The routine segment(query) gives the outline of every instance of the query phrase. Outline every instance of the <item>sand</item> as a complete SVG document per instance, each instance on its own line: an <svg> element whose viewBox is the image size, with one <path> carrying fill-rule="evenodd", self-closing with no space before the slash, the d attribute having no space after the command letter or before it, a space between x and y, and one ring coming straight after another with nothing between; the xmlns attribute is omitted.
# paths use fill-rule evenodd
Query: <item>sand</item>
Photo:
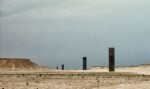
<svg viewBox="0 0 150 89"><path fill-rule="evenodd" d="M136 67L118 67L116 70L116 72L113 72L109 73L107 68L91 68L91 69L86 71L80 70L67 70L63 71L59 70L47 70L41 71L43 70L25 71L0 71L0 89L150 89L150 66L140 66Z"/></svg>

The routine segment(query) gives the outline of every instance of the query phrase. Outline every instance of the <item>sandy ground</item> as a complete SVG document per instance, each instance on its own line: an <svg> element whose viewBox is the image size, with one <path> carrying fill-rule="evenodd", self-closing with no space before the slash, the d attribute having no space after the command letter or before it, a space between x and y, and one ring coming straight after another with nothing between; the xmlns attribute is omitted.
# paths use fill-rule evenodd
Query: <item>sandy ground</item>
<svg viewBox="0 0 150 89"><path fill-rule="evenodd" d="M146 81L148 82L143 82L130 84L119 84L107 87L97 88L92 88L95 89L150 89L150 81Z"/></svg>
<svg viewBox="0 0 150 89"><path fill-rule="evenodd" d="M150 89L150 67L148 66L141 66L139 67L121 67L116 69L116 72L113 72L109 73L107 68L95 68L97 67L91 68L92 69L86 71L80 70L67 70L63 71L59 70L49 70L41 71L43 70L37 71L0 71L0 89Z"/></svg>
<svg viewBox="0 0 150 89"><path fill-rule="evenodd" d="M142 66L132 67L118 67L114 70L117 72L130 72L139 74L143 74L150 75L150 65L140 65ZM103 67L92 67L92 69L91 67L89 71L102 72L108 72L108 68L106 67L101 68Z"/></svg>

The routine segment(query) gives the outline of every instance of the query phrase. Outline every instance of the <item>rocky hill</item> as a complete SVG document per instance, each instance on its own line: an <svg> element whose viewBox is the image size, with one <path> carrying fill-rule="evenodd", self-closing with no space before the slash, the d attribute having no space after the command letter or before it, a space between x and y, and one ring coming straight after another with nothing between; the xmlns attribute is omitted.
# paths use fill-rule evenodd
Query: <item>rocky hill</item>
<svg viewBox="0 0 150 89"><path fill-rule="evenodd" d="M0 69L11 69L9 70L18 69L35 69L40 67L35 63L30 60L31 59L19 58L0 58Z"/></svg>

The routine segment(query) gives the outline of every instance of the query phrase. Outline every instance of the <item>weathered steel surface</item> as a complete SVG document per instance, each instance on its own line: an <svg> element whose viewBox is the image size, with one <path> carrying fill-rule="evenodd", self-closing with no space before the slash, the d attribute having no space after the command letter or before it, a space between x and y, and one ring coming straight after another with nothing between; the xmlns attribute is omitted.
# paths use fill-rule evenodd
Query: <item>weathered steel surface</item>
<svg viewBox="0 0 150 89"><path fill-rule="evenodd" d="M83 57L83 70L87 70L87 58L85 57Z"/></svg>
<svg viewBox="0 0 150 89"><path fill-rule="evenodd" d="M64 70L64 64L62 64L62 70Z"/></svg>
<svg viewBox="0 0 150 89"><path fill-rule="evenodd" d="M115 48L109 48L109 69L110 73L111 71L115 71Z"/></svg>

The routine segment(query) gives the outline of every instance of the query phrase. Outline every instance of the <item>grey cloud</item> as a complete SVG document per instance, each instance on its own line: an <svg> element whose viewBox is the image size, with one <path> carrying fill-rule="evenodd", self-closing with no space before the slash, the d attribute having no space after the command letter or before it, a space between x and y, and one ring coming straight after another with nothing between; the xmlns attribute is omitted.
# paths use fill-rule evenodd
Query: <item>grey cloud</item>
<svg viewBox="0 0 150 89"><path fill-rule="evenodd" d="M0 57L28 57L41 64L50 66L54 67L63 63L69 68L80 68L81 66L82 56L88 56L88 66L97 65L107 65L108 55L108 47L112 46L116 47L116 59L117 65L124 65L137 64L148 63L150 60L149 51L150 39L149 30L150 26L149 25L150 21L149 14L150 14L149 10L150 6L148 5L149 1L145 0L141 1L142 0L122 0L124 1L116 0L54 0L26 0L22 1L18 0L1 0L0 11L1 15L0 16Z"/></svg>

